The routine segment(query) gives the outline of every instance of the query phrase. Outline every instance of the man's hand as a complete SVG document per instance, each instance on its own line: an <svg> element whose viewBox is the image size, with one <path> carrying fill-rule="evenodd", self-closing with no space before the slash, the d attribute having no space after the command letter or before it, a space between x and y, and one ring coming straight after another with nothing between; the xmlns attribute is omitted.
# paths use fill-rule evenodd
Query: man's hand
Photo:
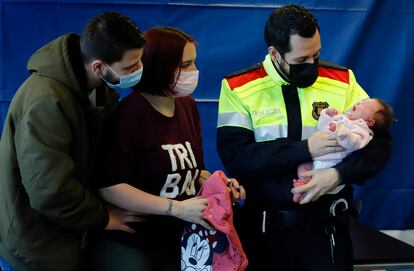
<svg viewBox="0 0 414 271"><path fill-rule="evenodd" d="M308 203L312 201L316 201L321 196L331 191L339 185L340 181L340 176L338 171L334 168L328 168L324 169L315 169L311 171L304 173L305 176L312 177L311 181L304 185L299 187L294 188L290 191L294 194L301 193L306 193L306 195L300 202L300 204L304 204Z"/></svg>
<svg viewBox="0 0 414 271"><path fill-rule="evenodd" d="M136 222L141 222L145 220L145 219L144 215L140 214L120 208L117 207L112 205L106 205L106 209L108 210L109 217L109 221L106 227L104 228L107 230L117 230L124 231L130 233L135 233L135 230L130 227L127 223Z"/></svg>
<svg viewBox="0 0 414 271"><path fill-rule="evenodd" d="M312 158L320 156L327 154L341 151L345 151L346 149L339 145L339 144L335 136L328 131L318 131L308 138L308 145L309 151L312 157Z"/></svg>

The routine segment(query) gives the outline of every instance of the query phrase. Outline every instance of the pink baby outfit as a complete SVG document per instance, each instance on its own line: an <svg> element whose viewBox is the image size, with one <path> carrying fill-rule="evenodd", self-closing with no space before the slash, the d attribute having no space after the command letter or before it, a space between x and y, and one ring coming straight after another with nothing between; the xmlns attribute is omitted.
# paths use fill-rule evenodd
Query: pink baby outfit
<svg viewBox="0 0 414 271"><path fill-rule="evenodd" d="M327 168L335 165L352 152L363 148L373 139L373 133L366 123L363 119L351 120L347 118L346 114L341 114L331 117L325 113L326 109L321 111L317 128L320 131L329 129L329 123L336 123L336 130L332 132L336 137L340 145L346 149L346 151L332 153L317 157L314 158L314 168Z"/></svg>
<svg viewBox="0 0 414 271"><path fill-rule="evenodd" d="M317 128L319 131L323 130L327 130L334 134L339 144L346 149L345 151L332 153L321 156L315 157L313 161L313 169L320 169L333 167L340 162L347 156L354 151L361 149L367 145L373 139L373 131L368 126L366 122L362 119L352 120L348 119L346 114L338 114L332 117L327 114L325 109L321 111ZM300 177L300 171L307 171L312 169L305 169L307 164L303 164L298 167L298 173L299 179L293 181L293 186L298 187L307 183L310 179L307 180ZM293 194L293 202L299 202L304 196L304 194ZM336 194L345 186L343 185L339 185L327 194ZM334 123L335 130L330 129L328 125Z"/></svg>
<svg viewBox="0 0 414 271"><path fill-rule="evenodd" d="M200 225L192 223L187 223L183 235L181 243L181 270L212 271L242 271L246 269L248 262L246 255L243 250L240 241L233 224L233 214L232 205L227 185L228 180L222 171L216 171L206 180L198 195L208 200L208 205L203 214L203 218L207 221L214 227L215 231L211 231L206 229Z"/></svg>

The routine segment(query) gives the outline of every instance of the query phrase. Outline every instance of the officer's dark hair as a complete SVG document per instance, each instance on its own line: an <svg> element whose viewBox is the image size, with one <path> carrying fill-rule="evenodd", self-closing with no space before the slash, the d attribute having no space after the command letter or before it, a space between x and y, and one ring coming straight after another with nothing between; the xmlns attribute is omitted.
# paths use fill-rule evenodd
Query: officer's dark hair
<svg viewBox="0 0 414 271"><path fill-rule="evenodd" d="M145 43L142 33L136 24L128 17L119 13L113 12L106 12L95 16L88 21L82 32L80 40L81 54L84 62L89 63L94 60L98 59L110 64L121 61L125 51L135 49L142 49Z"/></svg>
<svg viewBox="0 0 414 271"><path fill-rule="evenodd" d="M137 85L133 87L133 90L140 92L144 92L159 96L167 96L173 94L173 89L176 82L176 69L180 74L184 48L187 43L191 43L195 44L195 39L186 33L178 29L170 27L154 27L145 32L146 45L141 59L144 67L143 73L140 81Z"/></svg>
<svg viewBox="0 0 414 271"><path fill-rule="evenodd" d="M319 26L315 16L302 6L294 5L285 5L273 11L269 17L265 25L264 34L265 40L268 46L274 46L282 56L291 51L290 39L291 35L297 34L302 37L306 38L310 38L314 36L317 29L319 32Z"/></svg>
<svg viewBox="0 0 414 271"><path fill-rule="evenodd" d="M391 106L386 102L382 99L376 98L375 100L380 104L382 108L374 114L373 119L375 120L375 124L370 128L374 131L374 135L377 132L382 132L389 129L394 119L393 115L393 110Z"/></svg>

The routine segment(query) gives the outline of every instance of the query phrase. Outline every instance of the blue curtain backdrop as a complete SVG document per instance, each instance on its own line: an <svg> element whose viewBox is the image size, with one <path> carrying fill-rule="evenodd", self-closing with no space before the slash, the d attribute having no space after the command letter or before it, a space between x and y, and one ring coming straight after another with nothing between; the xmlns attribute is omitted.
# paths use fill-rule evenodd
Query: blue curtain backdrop
<svg viewBox="0 0 414 271"><path fill-rule="evenodd" d="M144 30L157 25L167 25L180 28L195 36L198 41L198 65L201 76L199 86L195 93L202 116L204 145L206 164L210 171L223 168L215 150L215 129L217 114L217 100L223 76L262 60L267 52L263 37L264 23L271 11L288 2L264 0L259 2L243 0L233 1L189 1L79 0L0 0L0 132L3 126L9 104L16 90L28 75L26 63L31 54L42 45L60 35L69 32L79 33L85 22L92 16L103 11L118 11L129 16ZM413 89L414 84L412 66L414 59L414 0L337 0L313 1L288 1L305 6L316 15L320 23L323 47L321 57L353 69L360 84L372 96L382 98L390 102L399 121L392 128L395 145L392 160L384 171L361 187L357 187L356 199L363 199L361 221L380 229L403 229L414 228L414 175L411 171L414 167L410 154L414 154L414 142L411 138L413 121L409 121L414 106Z"/></svg>

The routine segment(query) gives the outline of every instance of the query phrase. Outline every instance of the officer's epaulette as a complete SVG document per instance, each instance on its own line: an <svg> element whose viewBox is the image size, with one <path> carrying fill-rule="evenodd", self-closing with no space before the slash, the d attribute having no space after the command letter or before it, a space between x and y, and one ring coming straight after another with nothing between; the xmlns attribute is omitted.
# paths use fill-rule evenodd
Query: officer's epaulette
<svg viewBox="0 0 414 271"><path fill-rule="evenodd" d="M340 65L336 64L323 60L319 60L318 65L318 66L323 67L335 69L339 70L346 71L349 69L345 67Z"/></svg>
<svg viewBox="0 0 414 271"><path fill-rule="evenodd" d="M261 67L262 63L261 62L257 62L259 63L254 64L249 67L245 69L240 70L233 73L225 76L225 78L229 79L230 78L243 74L256 69Z"/></svg>
<svg viewBox="0 0 414 271"><path fill-rule="evenodd" d="M267 76L267 73L264 68L262 64L263 63L258 63L246 69L234 73L225 77L228 83L231 90L233 90L238 87L242 86L247 83L260 78Z"/></svg>
<svg viewBox="0 0 414 271"><path fill-rule="evenodd" d="M318 63L319 68L318 69L318 73L319 77L323 77L343 82L349 84L350 80L350 74L348 68L335 64L322 60L321 59Z"/></svg>

